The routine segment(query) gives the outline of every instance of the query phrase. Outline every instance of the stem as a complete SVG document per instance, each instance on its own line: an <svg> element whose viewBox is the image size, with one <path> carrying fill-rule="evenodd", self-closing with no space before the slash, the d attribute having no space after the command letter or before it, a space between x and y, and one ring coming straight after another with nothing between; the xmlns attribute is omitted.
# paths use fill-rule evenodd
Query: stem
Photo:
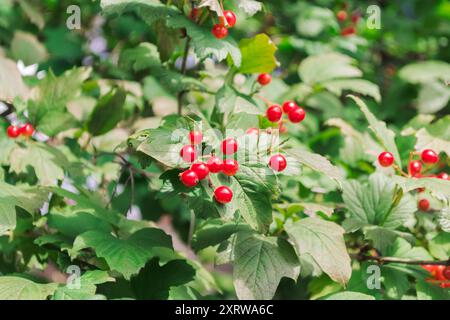
<svg viewBox="0 0 450 320"><path fill-rule="evenodd" d="M186 36L186 40L183 57L181 69L181 72L184 76L186 73L186 68L188 55L190 47L191 38L187 34ZM179 92L177 97L178 105L178 115L181 115L182 111L182 104L183 96L186 92L187 91L182 91L180 92ZM191 3L192 11L194 8L194 3L192 0Z"/></svg>
<svg viewBox="0 0 450 320"><path fill-rule="evenodd" d="M188 246L191 247L191 244L194 232L195 226L195 215L194 210L191 210L190 213L190 221L188 237Z"/></svg>
<svg viewBox="0 0 450 320"><path fill-rule="evenodd" d="M450 265L450 259L446 261L441 261L419 260L413 260L401 258L389 257L364 256L360 257L361 260L369 260L376 261L381 264L388 263L398 263L412 265Z"/></svg>

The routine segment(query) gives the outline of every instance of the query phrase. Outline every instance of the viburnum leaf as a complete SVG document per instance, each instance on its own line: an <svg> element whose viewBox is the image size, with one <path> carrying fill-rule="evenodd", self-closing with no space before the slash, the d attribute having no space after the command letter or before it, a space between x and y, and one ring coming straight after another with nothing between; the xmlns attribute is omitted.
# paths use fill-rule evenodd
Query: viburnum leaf
<svg viewBox="0 0 450 320"><path fill-rule="evenodd" d="M209 8L209 10L216 12L217 16L223 17L224 16L222 8L219 2L219 0L200 0L202 1L198 4L198 8L207 7ZM225 23L227 22L225 18Z"/></svg>
<svg viewBox="0 0 450 320"><path fill-rule="evenodd" d="M438 286L434 284L429 283L423 280L418 280L416 284L417 299L420 300L450 300L450 293L448 289L443 289Z"/></svg>
<svg viewBox="0 0 450 320"><path fill-rule="evenodd" d="M294 245L299 256L306 255L310 255L325 273L329 275L331 279L338 282L343 285L347 283L351 275L351 261L346 248L343 236L345 232L343 228L335 223L326 221L319 218L305 218L285 226L286 231Z"/></svg>
<svg viewBox="0 0 450 320"><path fill-rule="evenodd" d="M321 83L326 89L338 96L341 96L344 90L358 93L372 97L375 101L380 102L381 100L381 96L379 88L377 85L367 80L361 79L332 79L334 80L329 80Z"/></svg>
<svg viewBox="0 0 450 320"><path fill-rule="evenodd" d="M75 239L73 247L71 251L73 257L81 250L87 248L92 248L98 257L105 259L110 269L122 273L125 279L130 279L131 276L138 273L141 268L145 265L147 261L156 256L160 253L167 252L172 250L172 245L171 238L160 229L150 228L146 228L136 232L126 239L120 239L109 233L98 231L89 231L82 234Z"/></svg>
<svg viewBox="0 0 450 320"><path fill-rule="evenodd" d="M417 143L416 141L415 149L419 151L426 149L431 149L438 153L445 152L450 158L450 114L441 118L435 122L423 128L420 128L416 133Z"/></svg>
<svg viewBox="0 0 450 320"><path fill-rule="evenodd" d="M432 195L441 200L446 201L450 198L450 181L445 180L441 179L431 178L411 178L399 176L393 176L392 179L398 186L402 188L404 192L407 192L421 188L426 188Z"/></svg>
<svg viewBox="0 0 450 320"><path fill-rule="evenodd" d="M64 179L64 171L69 167L69 162L63 153L57 149L48 145L35 142L30 142L24 147L18 145L11 151L10 158L10 171L17 173L29 173L29 167L33 168L36 175L41 185L48 186L53 186L57 184L58 180Z"/></svg>
<svg viewBox="0 0 450 320"><path fill-rule="evenodd" d="M97 136L105 134L116 127L117 124L122 120L124 113L124 109L127 93L123 90L119 88L114 88L107 94L100 98L91 114L89 119L86 125L88 130L93 136Z"/></svg>
<svg viewBox="0 0 450 320"><path fill-rule="evenodd" d="M448 259L449 256L450 258L450 233L446 232L440 232L430 240L428 244L430 253L436 258L439 259L444 260Z"/></svg>
<svg viewBox="0 0 450 320"><path fill-rule="evenodd" d="M120 65L125 67L129 67L137 72L161 66L161 62L159 53L157 48L154 44L145 42L146 43L140 43L137 47L129 49L123 51L120 57Z"/></svg>
<svg viewBox="0 0 450 320"><path fill-rule="evenodd" d="M412 83L420 83L424 84L437 79L444 80L448 79L448 75L450 74L450 64L443 61L437 61L429 60L420 62L408 64L399 71L399 76L405 80Z"/></svg>
<svg viewBox="0 0 450 320"><path fill-rule="evenodd" d="M271 73L278 64L275 55L277 48L276 46L266 34L259 34L254 37L249 39L244 39L239 42L239 46L242 56L242 62L238 72L245 73Z"/></svg>
<svg viewBox="0 0 450 320"><path fill-rule="evenodd" d="M145 0L102 0L101 3L102 8L106 14L123 14L129 12L134 12L142 18L146 23L150 25L159 20L163 20L168 27L179 29L184 27L188 36L192 38L191 42L195 52L200 59L213 55L219 61L225 60L229 54L235 65L239 67L241 63L241 55L236 42L230 37L223 39L216 39L208 29L199 26L184 15L176 8L172 6L167 6L157 1L153 0L149 1Z"/></svg>
<svg viewBox="0 0 450 320"><path fill-rule="evenodd" d="M157 259L151 259L145 266L139 273L139 274L131 279L131 283L136 299L145 300L157 299L162 300L168 298L170 288L185 284L193 280L196 273L194 268L184 260L173 260L161 266L159 264Z"/></svg>
<svg viewBox="0 0 450 320"><path fill-rule="evenodd" d="M22 79L21 75L15 63L11 60L7 59L3 57L0 57L0 100L5 101L11 103L16 97L25 98L27 97L29 91Z"/></svg>
<svg viewBox="0 0 450 320"><path fill-rule="evenodd" d="M383 174L379 173L375 173L370 176L367 186L355 180L349 180L344 183L343 194L343 200L349 210L352 219L356 220L363 224L381 226L391 229L395 229L406 224L414 220L414 214L417 210L416 205L412 198L409 194L405 194L398 203L394 203L395 198L396 184Z"/></svg>
<svg viewBox="0 0 450 320"><path fill-rule="evenodd" d="M48 193L35 187L22 187L14 186L0 180L0 235L3 235L6 231L14 229L16 226L16 207L19 207L25 210L29 213L32 214L39 209L48 198Z"/></svg>
<svg viewBox="0 0 450 320"><path fill-rule="evenodd" d="M45 300L54 293L58 286L58 284L56 283L40 284L28 279L16 276L0 276L0 300Z"/></svg>
<svg viewBox="0 0 450 320"><path fill-rule="evenodd" d="M232 239L229 258L234 262L233 279L237 295L239 299L256 299L267 300L273 298L280 281L283 277L287 277L296 280L300 271L298 260L293 249L288 242L280 238L272 237L268 237L254 232L242 231L235 234Z"/></svg>
<svg viewBox="0 0 450 320"><path fill-rule="evenodd" d="M246 14L251 15L249 16L256 14L257 12L262 10L262 4L260 1L250 0L237 0L237 4L239 8L243 10Z"/></svg>
<svg viewBox="0 0 450 320"><path fill-rule="evenodd" d="M342 292L339 292L325 297L324 300L376 300L373 296L358 292L346 291Z"/></svg>
<svg viewBox="0 0 450 320"><path fill-rule="evenodd" d="M299 67L299 75L305 83L311 85L333 79L342 78L350 78L362 76L362 71L351 65L354 61L353 59L345 55L337 53L326 53L318 55L311 56L303 60Z"/></svg>
<svg viewBox="0 0 450 320"><path fill-rule="evenodd" d="M28 102L28 115L31 123L40 131L50 136L56 135L58 133L76 126L77 122L73 115L68 112L66 107L68 102L78 96L81 91L81 86L84 81L88 79L92 70L84 67L67 71L61 76L57 77L51 72L40 82L38 86L34 88L31 94L31 98Z"/></svg>
<svg viewBox="0 0 450 320"><path fill-rule="evenodd" d="M450 233L450 208L448 207L444 207L439 214L438 219L439 224L443 231Z"/></svg>
<svg viewBox="0 0 450 320"><path fill-rule="evenodd" d="M16 31L12 40L11 45L11 52L15 60L22 60L26 66L44 62L48 59L48 53L46 47L41 43L39 41L35 35L28 33L20 31Z"/></svg>
<svg viewBox="0 0 450 320"><path fill-rule="evenodd" d="M341 186L344 180L343 174L339 168L331 164L331 162L323 156L300 149L289 149L285 152L291 156L302 164L312 169L321 173L334 180Z"/></svg>
<svg viewBox="0 0 450 320"><path fill-rule="evenodd" d="M370 111L364 102L359 98L355 96L349 95L350 98L354 100L361 110L365 116L370 126L371 131L372 130L376 137L385 149L393 154L395 159L395 162L401 169L402 165L400 155L397 146L395 142L395 133L386 127L386 123L377 119Z"/></svg>
<svg viewBox="0 0 450 320"><path fill-rule="evenodd" d="M417 100L417 107L419 112L425 114L435 113L446 107L450 98L450 88L439 80L436 80L425 83L421 86Z"/></svg>
<svg viewBox="0 0 450 320"><path fill-rule="evenodd" d="M107 298L101 295L96 295L97 288L96 285L101 284L106 282L110 282L114 281L114 278L110 277L106 271L96 270L91 271L87 271L80 277L79 282L79 287L75 286L72 288L66 285L59 286L52 296L52 300L103 300Z"/></svg>

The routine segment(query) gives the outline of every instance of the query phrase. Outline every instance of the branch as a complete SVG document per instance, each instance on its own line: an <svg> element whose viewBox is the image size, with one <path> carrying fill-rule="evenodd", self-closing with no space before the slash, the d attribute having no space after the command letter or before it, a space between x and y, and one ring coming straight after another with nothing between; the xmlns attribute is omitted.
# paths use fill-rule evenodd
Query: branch
<svg viewBox="0 0 450 320"><path fill-rule="evenodd" d="M364 261L370 260L375 261L380 264L389 263L398 263L412 265L441 265L450 266L450 259L445 261L423 260L415 260L400 258L392 257L388 257L366 256L357 256L358 260L366 260Z"/></svg>

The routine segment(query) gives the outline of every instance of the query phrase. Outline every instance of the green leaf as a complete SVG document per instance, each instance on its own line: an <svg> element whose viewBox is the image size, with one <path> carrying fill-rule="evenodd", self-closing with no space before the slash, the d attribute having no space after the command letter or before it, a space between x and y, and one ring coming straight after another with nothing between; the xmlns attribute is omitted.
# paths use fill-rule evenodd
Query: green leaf
<svg viewBox="0 0 450 320"><path fill-rule="evenodd" d="M446 232L450 233L450 208L448 207L442 209L438 216L438 222L442 230Z"/></svg>
<svg viewBox="0 0 450 320"><path fill-rule="evenodd" d="M6 231L14 229L16 226L16 206L21 208L32 214L39 209L48 198L48 194L45 192L36 188L25 187L23 188L11 185L0 180L0 235L3 235Z"/></svg>
<svg viewBox="0 0 450 320"><path fill-rule="evenodd" d="M96 294L97 289L96 285L108 282L114 281L114 278L111 278L106 271L96 270L92 271L87 271L81 276L79 280L80 288L71 288L67 285L59 286L52 297L52 300L90 300L107 299Z"/></svg>
<svg viewBox="0 0 450 320"><path fill-rule="evenodd" d="M57 182L64 179L64 171L69 167L69 162L63 153L57 149L48 145L34 142L30 142L24 147L18 146L11 151L10 158L10 172L29 174L29 168L33 168L36 175L41 185L48 186L53 186L57 184Z"/></svg>
<svg viewBox="0 0 450 320"><path fill-rule="evenodd" d="M362 79L337 79L333 80L329 80L321 83L326 89L338 96L341 96L344 90L350 91L358 93L372 97L375 101L380 102L381 100L381 96L379 88L377 85L369 81Z"/></svg>
<svg viewBox="0 0 450 320"><path fill-rule="evenodd" d="M11 53L15 60L22 60L26 66L42 63L48 59L48 53L44 45L40 43L36 36L32 34L20 31L16 31L12 40L11 45Z"/></svg>
<svg viewBox="0 0 450 320"><path fill-rule="evenodd" d="M331 9L306 3L301 2L295 5L296 12L295 19L296 31L297 29L298 34L310 38L319 36L324 30L332 28L337 30L338 26L334 17L335 13ZM314 45L318 47L318 42L314 40Z"/></svg>
<svg viewBox="0 0 450 320"><path fill-rule="evenodd" d="M173 6L166 6L154 0L149 1L145 0L102 0L101 3L102 8L106 14L123 14L129 12L134 12L144 20L149 26L159 20L163 20L168 27L178 29L185 28L188 36L192 39L191 43L197 56L201 59L208 57L212 55L219 61L225 60L229 54L232 57L234 64L239 67L241 63L241 55L236 43L230 36L225 39L216 39L211 33L209 29L203 28L192 21Z"/></svg>
<svg viewBox="0 0 450 320"><path fill-rule="evenodd" d="M252 232L247 232L243 231L236 234L232 241L231 258L234 263L233 277L236 293L239 299L256 299L267 300L273 298L280 281L284 276L296 280L299 274L300 268L296 257L291 246L282 239L278 239L274 237L267 237L263 235Z"/></svg>
<svg viewBox="0 0 450 320"><path fill-rule="evenodd" d="M376 300L373 296L358 292L344 291L327 296L324 300Z"/></svg>
<svg viewBox="0 0 450 320"><path fill-rule="evenodd" d="M28 93L28 89L23 81L19 71L15 63L11 60L1 57L0 58L0 100L8 102L12 102L17 97L25 98Z"/></svg>
<svg viewBox="0 0 450 320"><path fill-rule="evenodd" d="M130 279L132 275L137 274L141 268L143 268L147 261L161 253L171 249L172 245L170 237L161 230L153 228L146 228L136 232L126 239L120 239L108 233L97 231L89 231L82 234L75 239L72 251L77 252L86 248L92 248L98 257L105 259L110 269L120 272L126 279Z"/></svg>
<svg viewBox="0 0 450 320"><path fill-rule="evenodd" d="M300 76L305 83L311 85L333 79L342 78L350 78L362 76L362 72L357 68L353 66L354 60L348 56L337 53L327 53L309 57L303 60L299 67L298 71Z"/></svg>
<svg viewBox="0 0 450 320"><path fill-rule="evenodd" d="M151 259L139 273L137 276L131 279L131 284L134 292L137 299L142 300L153 300L151 299L163 300L168 298L170 288L183 285L193 280L195 273L195 269L184 260L173 260L162 266L159 266L158 259Z"/></svg>
<svg viewBox="0 0 450 320"><path fill-rule="evenodd" d="M321 173L334 180L341 186L344 180L343 174L339 168L331 164L331 162L323 156L300 149L291 149L286 151L286 153L302 164L312 169Z"/></svg>
<svg viewBox="0 0 450 320"><path fill-rule="evenodd" d="M254 38L244 39L239 42L239 46L242 56L242 62L238 72L245 73L271 73L278 64L275 55L277 48L270 38L265 34L257 34Z"/></svg>
<svg viewBox="0 0 450 320"><path fill-rule="evenodd" d="M408 278L406 274L399 271L391 268L388 266L382 268L383 285L385 289L385 293L389 298L394 299L401 299L404 294L409 290L410 284Z"/></svg>
<svg viewBox="0 0 450 320"><path fill-rule="evenodd" d="M395 142L395 133L386 127L386 123L377 119L370 111L364 102L359 98L355 96L349 95L350 98L354 100L361 110L365 116L370 126L371 131L372 130L376 137L385 149L393 154L395 159L395 163L401 168L402 167L400 155L398 151L397 146Z"/></svg>
<svg viewBox="0 0 450 320"><path fill-rule="evenodd" d="M423 128L419 129L416 133L417 143L416 141L415 149L418 150L431 149L438 153L445 152L450 158L450 114L441 118L432 124Z"/></svg>
<svg viewBox="0 0 450 320"><path fill-rule="evenodd" d="M435 113L446 107L450 98L450 90L444 83L437 81L431 81L422 85L419 91L419 95L417 101L417 106L420 113L426 114Z"/></svg>
<svg viewBox="0 0 450 320"><path fill-rule="evenodd" d="M55 135L60 132L71 128L77 125L76 119L68 112L66 107L68 102L78 96L81 91L81 87L84 81L89 78L91 72L91 68L79 68L68 71L58 78L50 71L35 89L31 100L28 101L28 111L30 120L36 127L40 131L50 136Z"/></svg>
<svg viewBox="0 0 450 320"><path fill-rule="evenodd" d="M246 14L251 16L262 10L262 4L260 1L250 0L237 0L237 4L239 8L243 10Z"/></svg>
<svg viewBox="0 0 450 320"><path fill-rule="evenodd" d="M46 300L49 296L53 294L57 288L58 284L54 283L44 284L37 283L27 279L19 277L13 276L2 276L0 279L0 300Z"/></svg>
<svg viewBox="0 0 450 320"><path fill-rule="evenodd" d="M447 201L450 197L450 181L445 180L441 179L431 178L411 178L399 176L393 176L392 179L398 186L402 188L404 192L409 192L421 188L426 188L432 195L441 200Z"/></svg>
<svg viewBox="0 0 450 320"><path fill-rule="evenodd" d="M326 221L319 218L305 218L285 226L286 231L293 242L299 255L310 255L323 271L330 276L330 278L344 285L349 281L351 274L351 261L347 252L343 236L345 232L344 229L335 223Z"/></svg>
<svg viewBox="0 0 450 320"><path fill-rule="evenodd" d="M28 17L30 20L30 22L37 26L39 29L43 29L45 25L45 20L44 15L42 11L37 5L37 4L29 0L19 0L18 2L21 8Z"/></svg>
<svg viewBox="0 0 450 320"><path fill-rule="evenodd" d="M423 84L428 83L434 80L439 79L443 81L447 79L450 72L450 64L442 61L425 61L423 62L413 63L406 66L402 68L399 72L399 76L405 80L412 83L421 83Z"/></svg>
<svg viewBox="0 0 450 320"><path fill-rule="evenodd" d="M125 91L121 89L117 88L112 90L100 99L91 114L89 119L87 123L87 128L90 133L94 136L102 135L106 133L115 128L117 124L123 119L124 113L125 100L127 95Z"/></svg>
<svg viewBox="0 0 450 320"><path fill-rule="evenodd" d="M449 258L450 256L450 233L444 232L440 232L434 237L429 241L429 250L432 255L436 258L441 260L445 260Z"/></svg>
<svg viewBox="0 0 450 320"><path fill-rule="evenodd" d="M61 233L66 236L74 238L83 233L88 231L93 230L99 231L107 233L112 231L111 225L105 221L89 213L83 212L62 212L60 213L53 211L48 215L48 226L59 231Z"/></svg>
<svg viewBox="0 0 450 320"><path fill-rule="evenodd" d="M159 53L157 48L154 44L145 42L146 43L140 43L136 48L128 49L124 50L121 55L120 60L120 65L131 68L137 72L161 66L161 62Z"/></svg>
<svg viewBox="0 0 450 320"><path fill-rule="evenodd" d="M349 180L344 183L343 194L343 198L344 202L347 207L352 218L358 221L362 224L366 224L380 226L390 229L395 229L406 224L414 220L414 214L416 211L416 205L411 196L407 194L403 196L398 203L394 203L396 187L394 182L384 175L380 173L375 173L370 176L367 186L355 180Z"/></svg>
<svg viewBox="0 0 450 320"><path fill-rule="evenodd" d="M448 289L443 289L438 286L435 284L431 284L426 282L422 280L421 282L420 280L416 283L416 287L417 295L418 300L450 300L450 293Z"/></svg>

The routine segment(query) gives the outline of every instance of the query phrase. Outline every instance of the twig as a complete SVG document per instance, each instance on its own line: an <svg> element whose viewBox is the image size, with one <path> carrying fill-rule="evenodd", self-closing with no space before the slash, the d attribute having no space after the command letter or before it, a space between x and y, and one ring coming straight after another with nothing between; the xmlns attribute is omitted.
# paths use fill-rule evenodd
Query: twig
<svg viewBox="0 0 450 320"><path fill-rule="evenodd" d="M423 260L412 260L403 258L389 257L366 256L358 256L359 260L369 260L376 261L380 264L389 263L398 263L412 265L444 265L449 266L450 264L450 259L445 261Z"/></svg>

